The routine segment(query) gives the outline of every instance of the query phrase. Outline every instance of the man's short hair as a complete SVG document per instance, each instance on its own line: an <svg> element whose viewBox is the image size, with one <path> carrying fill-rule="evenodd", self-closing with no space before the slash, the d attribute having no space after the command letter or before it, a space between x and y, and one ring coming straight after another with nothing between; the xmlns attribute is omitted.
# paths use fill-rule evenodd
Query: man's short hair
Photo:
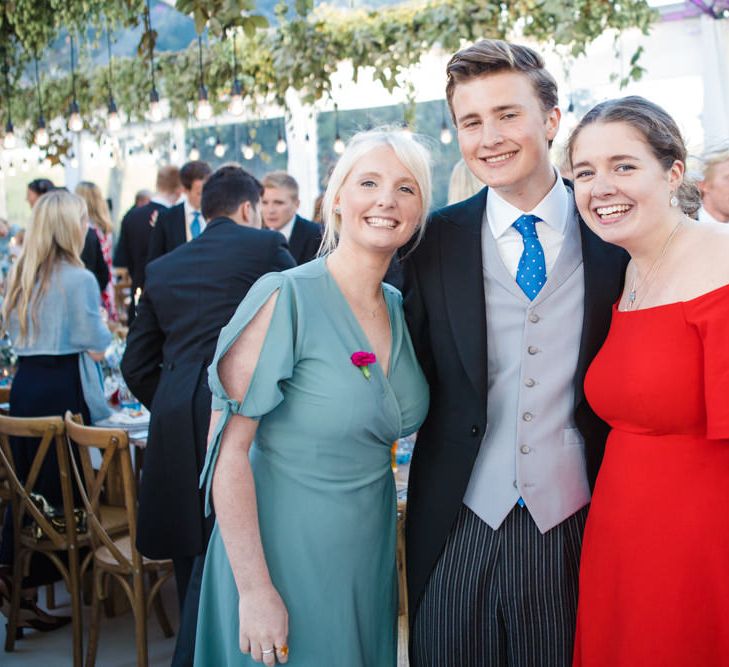
<svg viewBox="0 0 729 667"><path fill-rule="evenodd" d="M558 105L558 92L556 80L545 68L544 60L536 51L526 46L514 44L501 40L484 39L456 53L449 62L446 69L447 76L446 97L452 117L455 122L452 100L455 89L458 84L490 74L506 71L521 72L530 78L545 114Z"/></svg>
<svg viewBox="0 0 729 667"><path fill-rule="evenodd" d="M182 185L186 190L190 190L194 182L200 180L204 181L212 174L212 170L209 164L204 161L190 161L183 165L183 166L180 170L180 178Z"/></svg>
<svg viewBox="0 0 729 667"><path fill-rule="evenodd" d="M703 171L703 180L708 181L710 180L717 166L726 162L729 162L729 148L724 148L726 149L715 150L704 155L701 160Z"/></svg>
<svg viewBox="0 0 729 667"><path fill-rule="evenodd" d="M284 171L274 171L266 174L262 180L263 187L280 188L286 189L290 191L297 200L299 196L299 186L296 180L291 175Z"/></svg>
<svg viewBox="0 0 729 667"><path fill-rule="evenodd" d="M158 192L167 194L177 192L181 186L180 175L180 170L176 167L171 165L167 165L160 168L157 175L156 186Z"/></svg>
<svg viewBox="0 0 729 667"><path fill-rule="evenodd" d="M203 186L201 208L203 217L208 220L223 216L228 216L235 213L242 204L247 201L256 207L263 191L263 185L253 176L237 165L224 165L215 171L207 180Z"/></svg>

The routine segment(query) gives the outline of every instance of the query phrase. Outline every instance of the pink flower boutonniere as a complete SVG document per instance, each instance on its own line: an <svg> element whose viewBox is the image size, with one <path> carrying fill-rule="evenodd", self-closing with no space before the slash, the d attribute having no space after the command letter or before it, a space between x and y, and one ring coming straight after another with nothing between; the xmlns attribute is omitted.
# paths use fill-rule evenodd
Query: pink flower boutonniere
<svg viewBox="0 0 729 667"><path fill-rule="evenodd" d="M356 351L351 356L351 361L355 366L359 368L363 375L368 381L372 376L368 365L376 363L376 357L374 353L363 351Z"/></svg>

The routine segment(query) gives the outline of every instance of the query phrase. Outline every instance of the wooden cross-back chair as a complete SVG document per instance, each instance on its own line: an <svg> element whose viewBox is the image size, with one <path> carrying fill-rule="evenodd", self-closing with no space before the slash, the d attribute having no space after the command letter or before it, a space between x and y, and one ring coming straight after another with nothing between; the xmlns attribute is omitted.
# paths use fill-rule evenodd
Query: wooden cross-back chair
<svg viewBox="0 0 729 667"><path fill-rule="evenodd" d="M50 559L65 581L71 597L73 637L73 655L74 667L82 667L81 573L79 548L88 543L88 536L78 535L73 528L61 533L43 514L30 497L33 492L43 465L52 450L56 452L62 497L62 510L66 526L74 527L74 506L67 445L65 441L63 420L59 417L16 418L0 415L0 463L4 466L11 492L14 544L13 581L10 615L6 632L5 651L13 651L18 627L22 581L30 564L32 555L39 552ZM9 437L40 439L39 444L24 482L18 477ZM41 533L38 539L30 525L34 523ZM64 551L67 556L67 566L59 556Z"/></svg>
<svg viewBox="0 0 729 667"><path fill-rule="evenodd" d="M138 667L145 667L148 663L147 638L147 620L152 606L165 636L170 638L173 632L160 598L161 585L174 574L171 560L152 560L143 557L136 548L136 514L137 510L136 483L133 471L128 436L124 430L83 426L68 411L65 416L66 435L69 441L77 445L81 471L73 458L69 460L87 512L90 534L94 549L93 553L94 583L90 634L86 661L87 667L94 667L100 632L101 602L108 594L109 576L118 582L130 601L134 615L137 662ZM129 528L128 534L122 537L113 537L98 518L102 492L111 482L108 477L112 473L121 477L123 503ZM90 452L93 447L102 452L102 462L98 471L92 467ZM145 574L150 582L148 587L145 581Z"/></svg>

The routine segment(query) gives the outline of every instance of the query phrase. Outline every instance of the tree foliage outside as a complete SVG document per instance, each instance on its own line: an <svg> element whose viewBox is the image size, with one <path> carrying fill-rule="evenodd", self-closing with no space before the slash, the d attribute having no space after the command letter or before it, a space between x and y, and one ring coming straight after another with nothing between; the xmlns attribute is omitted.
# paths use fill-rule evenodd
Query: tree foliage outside
<svg viewBox="0 0 729 667"><path fill-rule="evenodd" d="M237 72L250 113L255 116L263 103L283 106L287 89L296 89L306 104L331 96L331 77L343 60L352 63L355 81L364 68L372 68L375 78L389 91L409 87L407 70L435 47L450 52L482 37L506 38L515 35L553 45L574 56L583 55L589 43L607 31L619 32L633 27L647 34L655 15L644 0L514 0L510 2L461 0L416 0L385 8L344 10L322 5L312 10L312 0L294 0L295 11L282 2L277 7L278 28L267 28L268 21L257 9L255 0L177 0L176 9L193 17L197 31L208 35L203 54L204 79L215 114L225 113L233 81L232 43L235 39L238 65ZM158 94L169 101L169 115L186 120L192 114L200 83L197 39L180 52L154 52L158 26L148 23L146 0L6 0L0 12L0 64L5 62L11 96L4 95L0 111L6 116L10 108L16 128L25 127L29 141L40 111L35 86L27 68L37 53L41 61L43 112L47 119L65 116L72 100L71 76L67 69L47 69L43 62L43 52L63 30L97 42L108 28L112 33L122 26L143 26L137 57L113 59L113 92L119 112L131 122L143 121L149 105L152 62ZM82 59L76 78L77 97L87 130L102 133L110 90L108 68ZM636 53L629 76L638 79L643 72ZM59 144L51 157L59 160L65 149Z"/></svg>

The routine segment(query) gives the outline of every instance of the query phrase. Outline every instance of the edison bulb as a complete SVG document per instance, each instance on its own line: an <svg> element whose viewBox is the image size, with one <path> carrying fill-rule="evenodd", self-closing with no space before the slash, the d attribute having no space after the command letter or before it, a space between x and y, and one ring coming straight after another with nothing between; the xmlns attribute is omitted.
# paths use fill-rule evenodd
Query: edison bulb
<svg viewBox="0 0 729 667"><path fill-rule="evenodd" d="M334 143L333 148L333 149L335 153L340 155L344 152L345 148L345 145L342 139L338 136L337 136Z"/></svg>
<svg viewBox="0 0 729 667"><path fill-rule="evenodd" d="M251 144L247 142L242 148L242 152L244 159L249 160L253 159L255 152Z"/></svg>

